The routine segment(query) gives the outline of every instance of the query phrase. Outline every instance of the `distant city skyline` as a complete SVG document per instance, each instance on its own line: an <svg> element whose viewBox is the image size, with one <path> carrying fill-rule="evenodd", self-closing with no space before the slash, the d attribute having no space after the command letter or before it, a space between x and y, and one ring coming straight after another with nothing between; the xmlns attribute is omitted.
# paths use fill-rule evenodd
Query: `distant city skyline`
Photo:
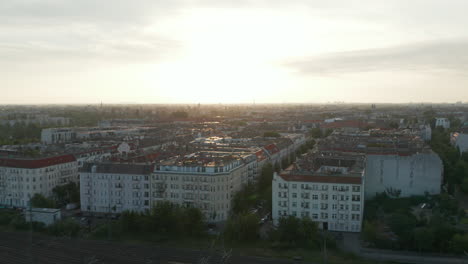
<svg viewBox="0 0 468 264"><path fill-rule="evenodd" d="M46 0L0 1L0 104L79 104L118 103L171 104L294 103L325 103L329 102L362 103L451 103L468 101L468 32L465 27L468 23L468 2L463 0L443 1L432 0L356 1L297 1L201 0L142 1Z"/></svg>

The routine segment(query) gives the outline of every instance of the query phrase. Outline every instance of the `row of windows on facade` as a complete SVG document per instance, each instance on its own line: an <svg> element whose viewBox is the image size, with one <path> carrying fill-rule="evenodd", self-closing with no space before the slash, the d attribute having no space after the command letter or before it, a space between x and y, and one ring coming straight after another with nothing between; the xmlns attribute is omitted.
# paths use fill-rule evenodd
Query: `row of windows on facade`
<svg viewBox="0 0 468 264"><path fill-rule="evenodd" d="M318 203L314 203L310 204L309 202L303 202L300 204L301 208L308 209L310 209L309 208L318 210L319 209L319 205ZM332 210L349 210L349 205L347 204L339 204L341 205L336 204L332 204L331 206ZM352 211L359 211L360 209L360 205L358 204L351 204ZM330 206L326 203L321 203L320 205L320 209L323 210L327 210ZM279 201L278 204L279 207L288 207L288 205L287 201ZM296 202L292 202L290 207L297 207L298 203Z"/></svg>
<svg viewBox="0 0 468 264"><path fill-rule="evenodd" d="M185 182L189 181L196 182L225 182L233 179L232 175L228 177L228 176L213 177L201 176L186 175L180 176L157 175L156 175L153 175L152 178L154 180L163 180L165 181L169 179L169 180L174 181L179 181L179 177L181 179L180 180Z"/></svg>
<svg viewBox="0 0 468 264"><path fill-rule="evenodd" d="M76 167L77 162L73 163L69 163L42 168L36 169L29 169L25 168L23 169L19 168L5 169L4 171L11 174L35 174L47 172L52 172L58 169L65 169L67 168Z"/></svg>
<svg viewBox="0 0 468 264"><path fill-rule="evenodd" d="M319 219L323 220L327 220L329 215L328 213L323 213L323 212L319 214L317 213L311 213L307 211L302 211L300 214L301 217L311 217L312 220L316 220ZM351 219L349 219L349 214L337 214L333 213L332 215L331 213L331 219L336 220L345 220L360 221L360 214L351 214ZM277 214L281 217L288 216L288 214L286 210L279 210ZM296 211L291 211L291 216L295 216L296 217L298 216L298 212Z"/></svg>
<svg viewBox="0 0 468 264"><path fill-rule="evenodd" d="M304 199L308 199L312 198L312 200L319 200L319 194L301 193L301 198ZM349 195L337 195L333 194L332 196L331 194L332 200L349 201ZM351 200L354 201L361 201L361 195L351 195ZM286 192L278 192L278 197L281 198L288 198L288 193ZM320 196L321 200L327 200L329 199L329 195L327 194L322 193ZM298 197L297 193L292 193L291 196L293 198L298 198Z"/></svg>
<svg viewBox="0 0 468 264"><path fill-rule="evenodd" d="M313 185L307 184L300 184L300 188L306 190L317 190L322 189L320 190L327 191L329 186L330 185L321 185L321 189L318 184L311 184ZM332 188L333 191L348 191L350 190L349 185L333 185ZM286 183L278 183L278 187L281 189L288 189L288 184ZM352 191L355 192L360 192L361 188L361 186L352 186ZM298 184L291 184L291 188L293 189L297 189L298 188Z"/></svg>
<svg viewBox="0 0 468 264"><path fill-rule="evenodd" d="M1 177L0 180L1 181L19 182L28 182L33 181L31 182L36 182L36 177L25 177L19 176L17 177ZM62 173L50 174L46 176L44 176L44 178L41 176L37 177L38 181L47 180L47 179L50 180L55 178L66 177L73 175L73 172L71 171L66 171Z"/></svg>
<svg viewBox="0 0 468 264"><path fill-rule="evenodd" d="M232 175L229 179L227 176L219 177L194 176L179 176L157 175L153 175L152 178L154 180L163 180L165 181L169 179L172 181L179 181L179 177L184 182L188 181L197 182L223 182L227 181L232 180ZM113 175L101 174L97 176L97 179L116 180L124 180L126 176L117 175ZM149 181L149 175L133 175L131 180L139 181L143 180L145 181ZM88 174L84 179L91 179L91 175Z"/></svg>
<svg viewBox="0 0 468 264"><path fill-rule="evenodd" d="M226 191L230 189L233 189L234 185L209 186L211 185L194 185L189 184L185 185L181 185L183 190L190 190L211 191L211 192L218 191ZM170 185L162 183L153 183L152 187L156 189L166 189L169 187L174 190L178 190L180 185L176 184L170 184ZM150 185L145 183L146 184L141 185L137 183L134 183L130 186L134 189L140 189L142 185L144 189L149 189ZM93 182L93 187L99 186L102 188L109 188L108 183L104 182ZM121 183L116 183L112 186L115 188L122 188L126 185ZM84 184L84 187L91 187L91 185L88 181L88 183Z"/></svg>
<svg viewBox="0 0 468 264"><path fill-rule="evenodd" d="M157 171L169 171L188 172L205 172L207 171L205 166L165 166L157 165L156 168ZM225 166L216 166L214 167L214 171L215 173L222 172L228 172L236 168L240 165L240 161L235 161Z"/></svg>
<svg viewBox="0 0 468 264"><path fill-rule="evenodd" d="M176 193L170 192L172 193L169 193L170 198L172 198L177 199L181 197L181 198L191 200L196 199L205 200L209 200L211 196L208 194L200 194L186 193L182 194ZM106 191L98 192L94 189L93 194L95 196L106 197L111 196L115 196L119 197L126 196L126 193L121 191L110 191L109 193ZM149 192L139 193L141 192L132 192L132 197L135 198L143 197L148 198L149 196ZM157 192L153 192L153 197L156 198L166 198L168 194ZM230 196L229 193L225 193L227 194L222 194L227 200ZM92 192L88 191L83 194L87 195L90 195L91 193ZM225 198L220 196L218 196L219 200Z"/></svg>

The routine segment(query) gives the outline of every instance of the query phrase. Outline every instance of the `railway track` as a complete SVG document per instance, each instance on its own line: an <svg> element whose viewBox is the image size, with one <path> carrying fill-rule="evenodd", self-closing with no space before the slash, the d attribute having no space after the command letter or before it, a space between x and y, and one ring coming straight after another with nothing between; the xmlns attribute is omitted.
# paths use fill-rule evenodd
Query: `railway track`
<svg viewBox="0 0 468 264"><path fill-rule="evenodd" d="M54 264L218 264L223 262L223 254L216 251L170 248L158 246L129 244L105 241L59 238L35 234L34 233L31 246L29 233L14 232L0 232L0 264ZM233 256L225 263L234 264L240 263L245 264L289 264L293 262L289 260L238 256Z"/></svg>

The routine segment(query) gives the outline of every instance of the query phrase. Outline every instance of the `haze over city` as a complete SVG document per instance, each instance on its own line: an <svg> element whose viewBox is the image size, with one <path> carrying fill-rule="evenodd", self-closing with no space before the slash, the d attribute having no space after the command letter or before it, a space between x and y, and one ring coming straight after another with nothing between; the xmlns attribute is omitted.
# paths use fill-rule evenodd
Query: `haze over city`
<svg viewBox="0 0 468 264"><path fill-rule="evenodd" d="M31 1L0 1L0 76L1 104L120 103L265 103L306 103L335 101L377 103L428 102L454 102L468 99L467 53L468 34L466 30L468 1L279 1L91 1L53 0Z"/></svg>
<svg viewBox="0 0 468 264"><path fill-rule="evenodd" d="M378 263L449 264L466 263L468 255L468 0L453 0L127 0L0 0L0 264L322 264L374 264Z"/></svg>

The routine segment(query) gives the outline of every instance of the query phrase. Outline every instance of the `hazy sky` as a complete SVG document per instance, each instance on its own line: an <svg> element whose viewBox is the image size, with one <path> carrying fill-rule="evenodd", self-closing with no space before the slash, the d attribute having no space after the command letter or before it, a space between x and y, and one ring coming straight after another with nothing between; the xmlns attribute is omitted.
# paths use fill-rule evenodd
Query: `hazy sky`
<svg viewBox="0 0 468 264"><path fill-rule="evenodd" d="M326 0L287 0L133 0L0 0L0 103L120 103L124 102L147 103L226 103L317 102L337 101L354 102L445 102L468 101L468 1L464 0L384 0Z"/></svg>

